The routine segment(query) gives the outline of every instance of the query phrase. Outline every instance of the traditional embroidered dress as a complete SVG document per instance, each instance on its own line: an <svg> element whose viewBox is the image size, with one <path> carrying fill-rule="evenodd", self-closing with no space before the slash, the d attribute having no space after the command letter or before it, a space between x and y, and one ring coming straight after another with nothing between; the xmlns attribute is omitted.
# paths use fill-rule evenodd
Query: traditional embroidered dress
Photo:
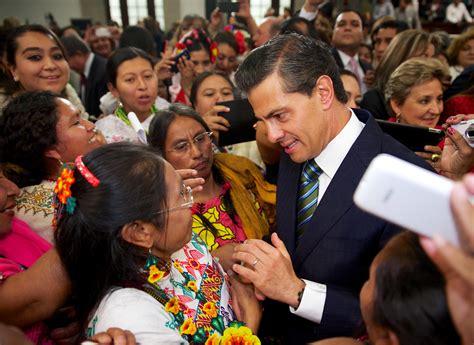
<svg viewBox="0 0 474 345"><path fill-rule="evenodd" d="M194 203L192 209L193 219L193 223L192 227L194 232L205 242L209 250L212 251L225 244L232 243L242 243L247 237L243 229L242 223L238 215L234 215L235 222L230 216L223 201L226 194L232 186L227 181L222 187L219 196L211 199L203 203ZM255 206L261 211L257 201L255 201Z"/></svg>
<svg viewBox="0 0 474 345"><path fill-rule="evenodd" d="M52 222L54 210L52 206L54 191L55 181L43 180L40 184L22 188L20 194L16 200L17 206L16 204L15 213L16 217L27 223L31 228L34 231L43 238L50 243L53 243L53 233Z"/></svg>
<svg viewBox="0 0 474 345"><path fill-rule="evenodd" d="M204 342L209 336L220 337L228 326L235 318L231 305L231 300L229 290L224 278L224 273L220 265L214 261L205 244L199 237L193 234L191 241L180 250L172 255L171 260L172 264L168 272L157 270L156 282L144 284L143 290L131 288L117 288L106 295L102 300L99 306L92 316L88 326L88 337L111 327L117 327L130 330L141 344L172 344L193 342L197 343Z"/></svg>

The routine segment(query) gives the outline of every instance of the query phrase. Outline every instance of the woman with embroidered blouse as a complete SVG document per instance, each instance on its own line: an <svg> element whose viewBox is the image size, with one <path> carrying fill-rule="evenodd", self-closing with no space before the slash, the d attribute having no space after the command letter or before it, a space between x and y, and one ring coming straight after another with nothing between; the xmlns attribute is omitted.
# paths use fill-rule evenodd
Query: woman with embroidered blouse
<svg viewBox="0 0 474 345"><path fill-rule="evenodd" d="M96 129L94 124L81 117L81 112L67 100L48 91L23 92L11 100L5 108L0 119L0 150L5 163L3 167L5 175L22 188L15 209L16 216L27 223L32 229L52 244L53 234L51 223L53 213L52 202L54 186L63 164L73 162L78 155L85 154L106 142L103 137Z"/></svg>
<svg viewBox="0 0 474 345"><path fill-rule="evenodd" d="M200 236L214 256L218 258L225 269L230 268L233 263L232 255L234 246L248 238L260 238L269 233L271 227L274 223L274 211L276 199L276 187L265 181L262 174L255 164L246 158L230 154L213 154L212 147L212 133L206 123L192 108L179 104L173 104L166 110L160 112L150 125L149 142L175 169L193 169L197 171L197 176L205 180L202 191L195 194L195 201L192 208L193 218L193 231Z"/></svg>
<svg viewBox="0 0 474 345"><path fill-rule="evenodd" d="M55 204L57 226L56 247L71 280L74 306L86 336L91 336L112 326L131 331L139 344L214 344L232 342L236 336L244 337L251 344L260 344L259 339L251 334L257 329L261 311L252 289L231 278L232 286L228 284L221 266L213 260L203 241L191 231L191 208L193 201L192 189L184 185L183 181L171 165L146 146L123 142L106 145L76 159L74 170L64 169L59 179ZM236 319L233 306L239 312L240 320L248 322L249 329Z"/></svg>
<svg viewBox="0 0 474 345"><path fill-rule="evenodd" d="M147 131L150 123L157 110L168 106L168 102L158 96L158 80L154 70L154 64L152 58L146 53L140 49L133 47L125 47L115 51L109 59L107 63L106 71L108 82L108 86L110 93L118 102L113 114L103 117L96 122L96 126L104 135L108 143L112 142L127 141L139 142L141 136L136 132L142 130L144 134ZM137 126L134 128L132 123L128 116L129 112L134 112L137 118Z"/></svg>

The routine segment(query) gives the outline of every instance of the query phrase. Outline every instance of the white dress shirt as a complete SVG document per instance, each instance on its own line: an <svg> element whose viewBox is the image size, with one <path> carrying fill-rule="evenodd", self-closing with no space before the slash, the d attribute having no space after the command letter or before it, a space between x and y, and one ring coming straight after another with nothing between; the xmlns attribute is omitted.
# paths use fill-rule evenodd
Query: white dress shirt
<svg viewBox="0 0 474 345"><path fill-rule="evenodd" d="M322 173L319 177L319 185L318 204L320 203L331 181L354 143L364 128L365 124L359 120L352 110L348 108L351 113L351 117L346 125L339 133L324 149L314 160L321 169ZM320 323L322 319L327 291L326 285L303 279L306 285L299 307L296 309L290 307L290 311L294 314L316 323Z"/></svg>
<svg viewBox="0 0 474 345"><path fill-rule="evenodd" d="M359 83L361 90L361 94L363 94L367 91L367 87L365 83L364 82L364 78L365 74L360 64L359 58L357 54L352 57L338 49L339 50L337 50L342 61L344 68L350 71L352 71L350 64L351 57L355 59L357 63L357 75L359 79Z"/></svg>
<svg viewBox="0 0 474 345"><path fill-rule="evenodd" d="M469 23L473 22L472 21L472 18L463 2L460 2L457 6L453 3L452 3L447 7L446 12L446 18L448 22L456 24L460 23L464 20Z"/></svg>

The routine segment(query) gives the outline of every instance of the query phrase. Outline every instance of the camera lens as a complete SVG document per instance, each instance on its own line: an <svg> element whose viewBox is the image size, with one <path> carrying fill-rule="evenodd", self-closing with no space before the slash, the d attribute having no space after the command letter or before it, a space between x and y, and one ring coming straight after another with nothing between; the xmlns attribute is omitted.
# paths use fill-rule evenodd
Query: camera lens
<svg viewBox="0 0 474 345"><path fill-rule="evenodd" d="M474 124L472 124L466 129L465 134L465 136L470 143L474 142Z"/></svg>

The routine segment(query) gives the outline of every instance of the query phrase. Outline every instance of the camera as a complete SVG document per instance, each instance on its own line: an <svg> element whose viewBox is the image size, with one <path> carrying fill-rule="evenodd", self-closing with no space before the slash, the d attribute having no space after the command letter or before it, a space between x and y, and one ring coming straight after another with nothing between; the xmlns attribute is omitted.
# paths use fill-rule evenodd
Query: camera
<svg viewBox="0 0 474 345"><path fill-rule="evenodd" d="M463 137L467 142L470 146L474 148L474 119L470 119L472 120L462 121L455 125L450 126L454 128L463 136Z"/></svg>

